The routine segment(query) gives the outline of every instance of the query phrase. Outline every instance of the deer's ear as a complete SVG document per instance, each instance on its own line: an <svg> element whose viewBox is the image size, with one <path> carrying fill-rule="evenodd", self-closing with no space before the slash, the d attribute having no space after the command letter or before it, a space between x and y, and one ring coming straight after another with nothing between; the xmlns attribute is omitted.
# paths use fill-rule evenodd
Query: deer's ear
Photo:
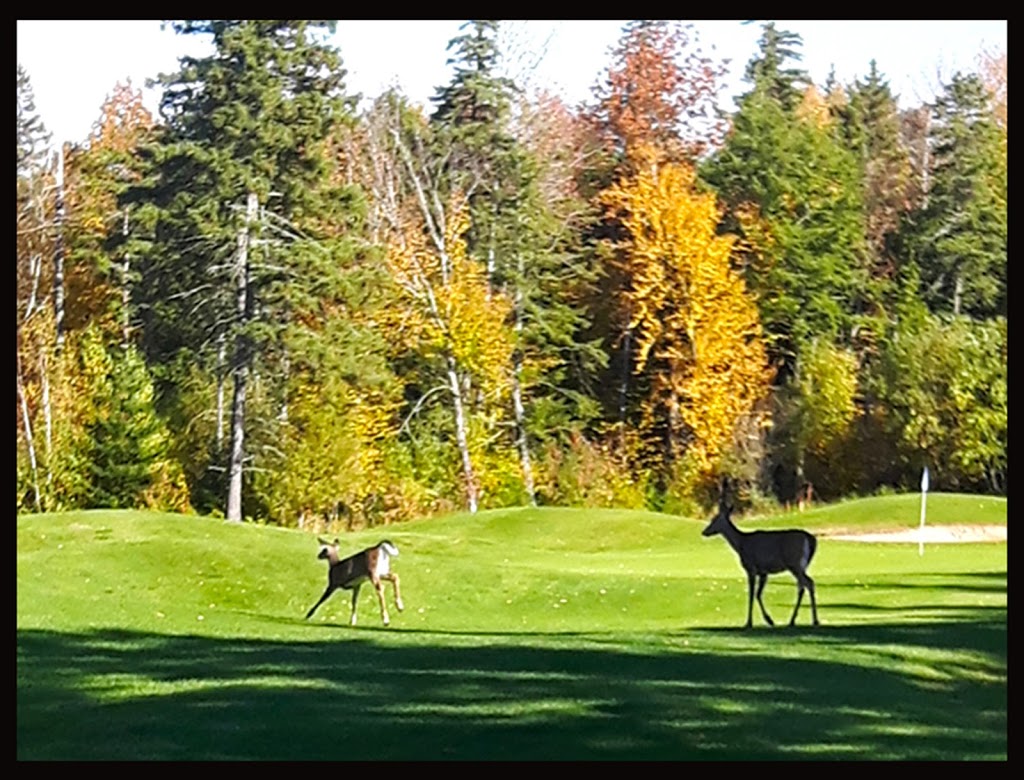
<svg viewBox="0 0 1024 780"><path fill-rule="evenodd" d="M318 543L320 543L322 545L327 545L328 543L323 539L319 537L317 537Z"/></svg>
<svg viewBox="0 0 1024 780"><path fill-rule="evenodd" d="M333 543L334 546L338 546L339 544L340 543L338 538L335 538L334 542Z"/></svg>

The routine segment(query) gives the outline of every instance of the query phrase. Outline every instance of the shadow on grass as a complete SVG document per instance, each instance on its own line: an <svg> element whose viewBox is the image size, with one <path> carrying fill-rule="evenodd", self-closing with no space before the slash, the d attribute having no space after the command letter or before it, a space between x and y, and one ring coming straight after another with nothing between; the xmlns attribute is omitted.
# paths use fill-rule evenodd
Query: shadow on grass
<svg viewBox="0 0 1024 780"><path fill-rule="evenodd" d="M952 575L925 573L909 575L899 580L871 579L870 587L874 589L906 589L904 590L942 588L946 590L970 593L990 593L1004 596L1007 589L1007 576L1005 572L999 574L977 573L959 573ZM862 587L864 582L831 580L828 585L832 588L841 587Z"/></svg>
<svg viewBox="0 0 1024 780"><path fill-rule="evenodd" d="M278 642L163 635L110 630L74 634L32 630L18 631L17 755L20 759L309 760L463 760L986 759L1006 759L1006 613L1000 623L987 614L960 622L762 630L703 630L647 635L647 645L623 634L567 636L488 634L486 641L431 632L339 630L326 641ZM907 668L907 658L950 651L921 674ZM893 645L894 654L872 653L874 645Z"/></svg>

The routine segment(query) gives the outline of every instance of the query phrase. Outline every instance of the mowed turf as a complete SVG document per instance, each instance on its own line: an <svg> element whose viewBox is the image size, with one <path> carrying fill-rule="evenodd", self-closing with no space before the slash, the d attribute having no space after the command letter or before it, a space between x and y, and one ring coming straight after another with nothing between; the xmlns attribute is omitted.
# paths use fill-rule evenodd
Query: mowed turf
<svg viewBox="0 0 1024 780"><path fill-rule="evenodd" d="M305 760L832 760L837 759L1006 760L1006 543L927 545L922 557L916 544L870 544L832 540L827 533L917 527L921 498L909 494L851 501L782 517L735 519L741 529L803 527L819 535L818 552L809 570L817 585L820 627L812 629L806 597L795 629L786 628L797 590L789 573L770 577L764 600L777 625L744 630L747 584L737 558L721 537L702 538L703 520L621 510L511 509L427 520L342 536L343 555L388 537L401 549L393 569L399 573L406 609L398 613L386 584L392 626L383 628L371 586L361 590L358 627L350 627L349 593L335 593L308 622L302 618L327 585L327 568L310 533L157 513L97 511L18 518L17 753L20 759ZM1006 524L1006 499L929 494L928 524Z"/></svg>

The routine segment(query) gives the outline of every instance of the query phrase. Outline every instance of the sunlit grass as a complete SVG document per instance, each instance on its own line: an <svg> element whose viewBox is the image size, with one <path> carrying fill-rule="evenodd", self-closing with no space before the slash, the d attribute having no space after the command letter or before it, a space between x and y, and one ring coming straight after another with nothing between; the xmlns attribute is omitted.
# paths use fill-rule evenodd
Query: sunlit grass
<svg viewBox="0 0 1024 780"><path fill-rule="evenodd" d="M703 520L624 511L529 509L457 515L349 535L341 543L352 551L386 537L398 544L405 613L391 608L392 627L385 629L367 587L361 597L358 628L350 628L348 594L334 595L309 622L302 617L322 591L327 575L311 534L197 518L139 512L89 512L18 518L18 758L166 760L445 759L827 759L995 760L1006 759L1006 544L933 545L920 557L916 545L861 544L824 538L810 570L817 583L821 627L813 629L805 606L795 627L742 629L747 584L734 554L721 540L700 537ZM878 527L870 502L888 512L896 496L821 508L784 522L820 532L833 527ZM765 590L766 606L780 624L788 620L796 592L791 576L776 575ZM1006 503L987 500L983 522L1006 522ZM929 498L930 511L957 521L938 494Z"/></svg>

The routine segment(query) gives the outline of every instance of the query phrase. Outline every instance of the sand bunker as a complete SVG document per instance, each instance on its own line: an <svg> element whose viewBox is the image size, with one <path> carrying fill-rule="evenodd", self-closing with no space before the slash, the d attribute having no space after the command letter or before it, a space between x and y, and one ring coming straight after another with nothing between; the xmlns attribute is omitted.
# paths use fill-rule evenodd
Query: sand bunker
<svg viewBox="0 0 1024 780"><path fill-rule="evenodd" d="M943 543L1007 542L1007 527L1003 525L942 525L930 526L926 524L923 530L919 528L862 534L831 533L821 533L820 536L840 540L866 542L883 542L918 543L923 540L926 544Z"/></svg>

